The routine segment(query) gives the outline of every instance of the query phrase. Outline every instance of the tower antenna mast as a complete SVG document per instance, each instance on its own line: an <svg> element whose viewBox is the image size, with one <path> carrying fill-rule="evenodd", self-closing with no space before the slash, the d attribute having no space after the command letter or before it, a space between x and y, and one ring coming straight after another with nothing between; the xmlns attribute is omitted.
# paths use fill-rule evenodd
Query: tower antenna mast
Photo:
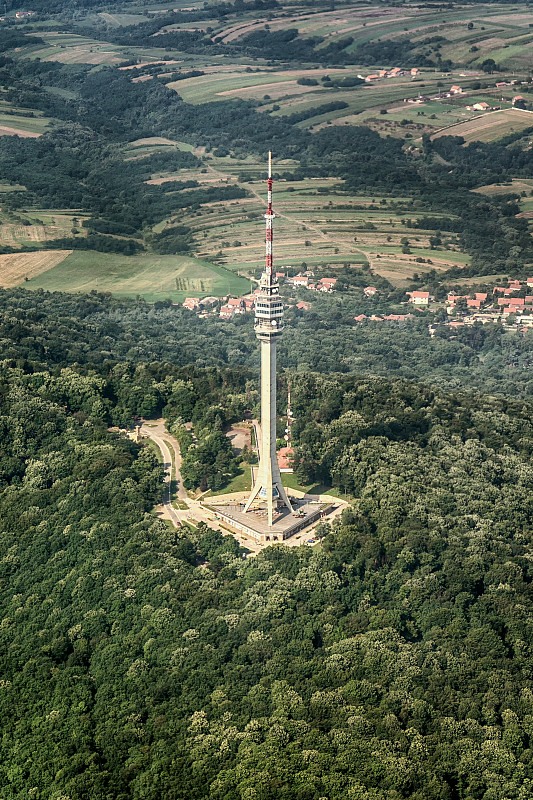
<svg viewBox="0 0 533 800"><path fill-rule="evenodd" d="M260 291L256 298L254 328L261 347L261 416L260 459L255 483L244 509L246 513L258 496L260 500L266 500L268 525L272 527L274 520L274 513L280 500L292 513L292 507L282 482L276 452L276 344L283 331L283 306L279 293L279 284L273 269L273 231L272 188L273 184L271 154L269 150L268 161L266 230L266 259L265 268L259 283Z"/></svg>

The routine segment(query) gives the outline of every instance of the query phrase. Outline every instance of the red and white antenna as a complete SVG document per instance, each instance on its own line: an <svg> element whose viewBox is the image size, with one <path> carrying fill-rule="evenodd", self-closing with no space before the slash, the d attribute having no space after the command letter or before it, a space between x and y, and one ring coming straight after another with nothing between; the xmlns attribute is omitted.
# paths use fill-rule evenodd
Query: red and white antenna
<svg viewBox="0 0 533 800"><path fill-rule="evenodd" d="M273 221L274 215L272 211L272 186L273 184L271 162L271 151L269 151L268 158L267 198L267 213L265 214L266 224L266 272L269 276L273 274L273 252L272 248L273 240Z"/></svg>

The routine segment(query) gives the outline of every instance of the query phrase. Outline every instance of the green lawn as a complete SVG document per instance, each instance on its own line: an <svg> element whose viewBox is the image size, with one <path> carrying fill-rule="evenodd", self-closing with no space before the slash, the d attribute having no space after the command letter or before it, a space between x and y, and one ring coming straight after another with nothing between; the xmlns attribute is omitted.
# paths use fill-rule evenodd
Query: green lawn
<svg viewBox="0 0 533 800"><path fill-rule="evenodd" d="M191 257L150 254L143 254L131 257L114 254L107 254L90 251L74 251L62 263L24 284L27 289L43 289L51 291L86 292L93 290L109 292L118 296L129 297L140 296L150 302L169 298L174 302L181 303L186 296L229 295L237 296L249 291L249 282L226 269Z"/></svg>
<svg viewBox="0 0 533 800"><path fill-rule="evenodd" d="M299 483L295 473L283 473L282 478L282 482L285 487L310 494L327 494L344 499L345 495L337 489L323 484L315 484L315 483L304 485ZM346 499L350 499L347 496Z"/></svg>
<svg viewBox="0 0 533 800"><path fill-rule="evenodd" d="M250 491L252 487L251 476L251 470L250 466L241 464L240 466L238 475L221 490L208 492L204 497L216 496L230 493Z"/></svg>

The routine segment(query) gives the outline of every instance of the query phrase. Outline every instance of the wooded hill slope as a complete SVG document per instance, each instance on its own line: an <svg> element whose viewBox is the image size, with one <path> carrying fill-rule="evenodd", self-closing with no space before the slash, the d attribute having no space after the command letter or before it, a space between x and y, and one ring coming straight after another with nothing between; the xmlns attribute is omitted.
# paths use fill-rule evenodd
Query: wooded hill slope
<svg viewBox="0 0 533 800"><path fill-rule="evenodd" d="M317 549L272 547L251 560L243 560L237 542L201 527L185 534L171 530L148 513L161 487L161 470L151 452L106 432L109 419L139 406L150 392L166 391L169 410L185 419L205 414L209 406L236 413L248 398L243 373L166 365L167 376L142 363L97 369L36 366L27 361L3 361L0 391L0 603L2 618L0 625L0 787L6 800L28 797L79 800L213 800L345 800L506 800L526 800L532 793L533 678L531 668L532 443L531 408L525 404L439 393L402 381L302 375L293 380L300 471L329 474L357 498Z"/></svg>

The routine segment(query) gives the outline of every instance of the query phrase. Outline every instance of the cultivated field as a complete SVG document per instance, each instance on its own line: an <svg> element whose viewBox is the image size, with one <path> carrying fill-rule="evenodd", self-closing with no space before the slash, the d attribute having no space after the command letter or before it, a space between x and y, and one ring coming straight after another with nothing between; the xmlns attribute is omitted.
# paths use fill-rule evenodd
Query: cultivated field
<svg viewBox="0 0 533 800"><path fill-rule="evenodd" d="M84 217L77 218L72 212L39 211L31 212L18 212L6 211L0 214L0 244L15 247L19 245L42 243L64 237L71 236L73 227L77 230L79 238L85 237L87 233L86 229L76 227Z"/></svg>
<svg viewBox="0 0 533 800"><path fill-rule="evenodd" d="M94 290L109 292L119 296L128 297L140 296L149 301L168 299L181 303L186 296L208 296L238 295L249 291L249 282L226 269L195 258L183 256L162 256L155 254L143 254L132 257L88 251L75 251L56 266L25 284L26 288L33 289L40 288L52 291L83 292Z"/></svg>
<svg viewBox="0 0 533 800"><path fill-rule="evenodd" d="M66 250L50 250L31 253L8 254L0 255L0 286L3 288L8 288L16 286L40 275L46 272L54 267L69 256L72 251Z"/></svg>
<svg viewBox="0 0 533 800"><path fill-rule="evenodd" d="M51 127L52 122L50 118L43 116L39 111L30 112L26 109L18 109L9 104L0 102L0 135L16 135L22 138L27 138L38 137ZM16 110L20 113L11 113Z"/></svg>
<svg viewBox="0 0 533 800"><path fill-rule="evenodd" d="M442 136L462 136L466 143L477 141L490 142L499 140L512 133L523 131L533 126L533 113L517 109L506 109L501 111L487 112L484 115L439 131L432 136L432 140Z"/></svg>
<svg viewBox="0 0 533 800"><path fill-rule="evenodd" d="M476 193L490 195L508 194L512 193L519 194L525 192L529 195L533 189L533 179L515 178L510 183L498 184L492 184L480 187L471 191Z"/></svg>
<svg viewBox="0 0 533 800"><path fill-rule="evenodd" d="M282 180L276 181L274 197L276 217L274 251L277 268L321 265L333 270L347 263L356 269L367 262L375 273L385 275L394 285L403 286L413 273L427 270L427 258L435 269L446 269L453 265L464 266L469 258L457 250L456 236L443 234L447 250L429 250L429 238L434 232L406 228L407 218L416 219L410 197L388 197L341 194L339 180L320 178L297 182ZM212 203L202 209L201 215L185 213L181 220L194 230L196 255L209 261L214 258L229 269L245 274L254 274L264 266L264 166L258 163L213 158L205 161L209 168L204 178L221 182L237 180L237 174L249 177L242 184L253 196L227 203ZM408 237L411 254L402 253L402 241ZM422 216L426 213L421 209L417 212Z"/></svg>

